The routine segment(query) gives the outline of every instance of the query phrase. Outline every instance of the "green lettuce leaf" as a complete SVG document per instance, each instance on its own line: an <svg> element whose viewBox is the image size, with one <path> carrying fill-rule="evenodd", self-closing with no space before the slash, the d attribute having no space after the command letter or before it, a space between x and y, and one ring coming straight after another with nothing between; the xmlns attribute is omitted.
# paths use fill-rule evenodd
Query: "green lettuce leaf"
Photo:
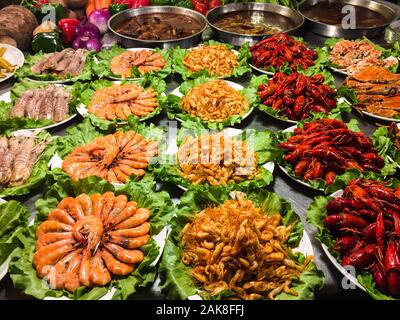
<svg viewBox="0 0 400 320"><path fill-rule="evenodd" d="M147 115L142 117L138 117L133 114L129 117L138 118L142 121L149 119L155 116L161 112L163 107L166 102L166 96L163 94L166 89L166 83L162 79L154 77L155 78L145 78L138 80L133 80L123 81L122 84L127 84L132 83L143 87L146 89L152 88L157 94L158 107L153 110L152 112ZM84 84L81 89L81 94L79 99L79 103L83 104L87 109L89 105L95 91L106 87L113 86L114 82L103 79ZM83 117L89 118L92 124L96 127L98 127L103 130L109 130L116 126L121 122L126 122L119 119L116 119L112 121L101 119L93 114L89 113Z"/></svg>
<svg viewBox="0 0 400 320"><path fill-rule="evenodd" d="M282 150L277 147L277 143L275 135L270 130L260 131L249 129L239 134L237 138L242 140L247 141L248 148L256 153L258 173L253 179L234 183L230 183L224 188L231 189L235 188L242 189L247 189L260 188L270 184L273 179L273 175L262 166L268 162L272 161L281 156ZM160 180L182 186L188 189L193 183L184 177L178 162L177 154L163 154L158 162L152 166L152 171ZM187 138L194 137L198 137L202 135L216 133L208 131L206 127L194 122L184 122L178 133L177 140L177 146L179 147L184 143ZM208 182L204 185L210 185Z"/></svg>
<svg viewBox="0 0 400 320"><path fill-rule="evenodd" d="M112 299L126 299L139 289L147 286L155 281L156 271L155 261L161 250L153 239L140 249L145 253L145 258L130 275L117 277L113 277L111 283L106 286L90 288L81 287L72 294L65 290L53 290L41 279L37 277L32 261L35 249L35 231L39 224L47 218L48 213L52 211L61 200L67 196L75 197L83 192L90 194L102 193L108 190L114 191L114 187L95 177L90 177L79 182L79 184L58 183L51 185L44 197L36 202L37 213L35 224L24 233L24 248L17 248L12 255L10 265L10 275L16 288L20 289L26 294L41 299L48 297L67 297L71 299L88 300L100 299L111 287L117 289ZM152 213L150 220L152 227L149 234L156 235L171 218L174 206L167 192L155 192L156 184L153 179L149 178L142 182L129 183L124 187L114 192L118 194L126 194L129 200L138 202L139 207L147 207Z"/></svg>
<svg viewBox="0 0 400 320"><path fill-rule="evenodd" d="M20 243L19 237L24 228L26 228L28 224L28 220L30 216L30 213L28 209L15 200L11 200L7 202L0 204L0 266L17 247L21 246L21 241Z"/></svg>
<svg viewBox="0 0 400 320"><path fill-rule="evenodd" d="M96 56L98 63L93 63L93 70L96 75L100 78L107 78L111 77L120 79L122 78L118 75L113 74L110 68L110 65L112 58L127 51L127 49L122 48L116 45L109 49L100 51ZM136 67L132 69L132 78L144 78L153 77L164 78L168 76L172 73L172 65L170 56L168 50L162 50L158 48L154 50L161 54L166 62L166 64L163 69L153 71L142 76L138 71Z"/></svg>
<svg viewBox="0 0 400 320"><path fill-rule="evenodd" d="M248 102L249 106L247 110L244 115L237 115L231 116L222 121L209 121L203 120L198 117L195 117L187 113L181 109L181 98L173 94L168 94L166 103L167 107L167 114L169 119L179 119L184 122L189 121L193 121L208 128L212 130L220 130L224 127L233 126L237 123L241 122L245 114L251 110L255 106L257 99L257 90L254 88L246 87L240 90L240 94L246 97ZM182 83L179 88L180 93L184 95L191 89L206 82L216 79L214 78L210 78L203 75L193 80L188 80Z"/></svg>
<svg viewBox="0 0 400 320"><path fill-rule="evenodd" d="M8 102L0 101L0 132L9 134L11 131L15 131L17 129L24 129L41 128L53 124L54 122L48 119L40 120L36 120L29 118L10 118L9 114L12 108L25 91L33 89L41 89L45 88L50 84L42 82L36 82L27 80L23 80L15 84L11 89L11 96L12 102ZM76 108L80 91L81 84L77 82L72 86L65 87L71 92L72 99L69 104L69 114L70 116L76 113Z"/></svg>
<svg viewBox="0 0 400 320"><path fill-rule="evenodd" d="M55 74L37 74L32 72L30 69L46 55L44 53L40 52L34 55L29 55L25 57L25 64L20 68L16 70L15 76L20 79L30 78L31 79L41 81L48 81L61 80L73 82L91 80L93 71L92 68L93 62L93 58L95 54L95 50L87 53L86 58L86 63L81 73L77 76L66 75L65 77L61 77Z"/></svg>
<svg viewBox="0 0 400 320"><path fill-rule="evenodd" d="M230 198L229 191L224 188L193 188L188 190L183 196L180 201L176 215L171 224L172 230L167 240L161 264L159 268L161 282L160 286L163 293L170 299L186 299L190 296L200 292L201 288L190 275L191 268L183 264L181 257L181 232L183 228L195 215L206 207L221 204ZM277 194L260 189L257 189L246 193L247 198L253 201L255 205L263 208L265 214L272 214L279 212L283 217L282 223L285 225L295 225L294 230L289 239L287 245L292 248L297 247L302 236L303 228L302 224L298 215L293 212L289 203L278 196ZM315 265L311 262L298 280L293 282L293 287L300 295L291 297L284 294L277 295L277 299L313 299L313 294L314 290L321 288L324 282L323 274L315 268ZM217 299L229 297L233 293L228 291L223 293L216 297L210 297L206 292L201 292L203 299ZM293 258L298 261L304 261L304 256L301 254L294 254Z"/></svg>
<svg viewBox="0 0 400 320"><path fill-rule="evenodd" d="M58 138L54 137L50 137L49 133L42 131L36 136L40 140L48 140L49 142L47 146L41 155L38 159L32 170L31 175L25 183L21 185L10 187L0 187L0 196L17 196L29 193L30 190L38 187L43 184L47 174L48 170L48 163L51 158L55 152Z"/></svg>
<svg viewBox="0 0 400 320"><path fill-rule="evenodd" d="M204 76L211 77L207 69L205 69L199 72L191 72L183 65L183 60L190 50L177 47L172 51L172 63L174 67L173 69L174 73L180 74L184 80L191 78L195 78L200 76ZM247 62L249 53L249 44L247 43L240 47L239 52L237 59L239 65L233 69L231 74L225 77L239 77L248 72L252 69L249 67ZM201 44L204 46L211 45L225 45L230 51L234 47L230 44L221 43L217 41L213 40L209 40Z"/></svg>

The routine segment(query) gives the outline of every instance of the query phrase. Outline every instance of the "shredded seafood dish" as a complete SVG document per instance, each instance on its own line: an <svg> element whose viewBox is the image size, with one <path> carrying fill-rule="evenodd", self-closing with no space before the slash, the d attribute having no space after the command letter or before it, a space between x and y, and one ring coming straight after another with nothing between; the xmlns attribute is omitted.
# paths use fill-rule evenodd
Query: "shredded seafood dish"
<svg viewBox="0 0 400 320"><path fill-rule="evenodd" d="M244 180L249 180L253 179L257 172L255 153L248 149L245 142L233 137L227 137L222 133L188 138L179 149L178 154L178 159L180 168L184 177L189 180L194 184L201 184L207 182L214 186L221 185L225 186L229 183L237 183Z"/></svg>
<svg viewBox="0 0 400 320"><path fill-rule="evenodd" d="M132 67L136 67L139 73L143 75L150 72L159 70L163 69L166 64L166 62L161 54L150 50L140 50L138 51L128 51L118 55L113 58L110 63L110 69L115 75L119 75L123 79L132 77Z"/></svg>
<svg viewBox="0 0 400 320"><path fill-rule="evenodd" d="M186 95L182 99L180 107L194 117L199 117L203 120L210 121L222 121L233 115L242 115L248 110L249 104L246 98L240 94L240 92L231 87L229 84L222 80L212 80L190 89Z"/></svg>
<svg viewBox="0 0 400 320"><path fill-rule="evenodd" d="M23 137L21 136L8 138L4 136L0 136L0 185L4 187L11 186L18 186L24 184L30 177L34 166L40 157L48 142L44 140L39 141L34 137Z"/></svg>
<svg viewBox="0 0 400 320"><path fill-rule="evenodd" d="M370 66L363 68L349 76L344 83L345 86L355 91L357 99L355 107L362 111L365 111L380 116L392 118L400 115L400 75L392 73L382 67Z"/></svg>
<svg viewBox="0 0 400 320"><path fill-rule="evenodd" d="M30 118L36 120L51 120L54 122L59 122L69 118L69 104L72 98L69 91L62 87L58 87L50 84L47 88L41 89L34 89L25 91L12 108L9 115L12 118L16 117L25 118Z"/></svg>
<svg viewBox="0 0 400 320"><path fill-rule="evenodd" d="M188 51L187 55L183 59L183 63L186 68L191 72L198 72L202 70L207 69L210 75L223 77L224 76L228 76L233 73L233 69L239 65L236 55L224 45L206 45Z"/></svg>
<svg viewBox="0 0 400 320"><path fill-rule="evenodd" d="M305 267L307 260L304 265L297 264L291 257L291 249L285 244L294 226L283 226L281 214L277 213L270 216L266 214L250 200L244 198L242 194L236 192L235 199L226 201L222 205L207 208L195 215L192 221L186 225L182 231L182 260L185 265L192 267L191 274L203 288L207 292L212 296L216 296L224 290L233 290L235 298L246 299L274 299L282 292L293 295L298 295L292 287L292 280L298 278Z"/></svg>
<svg viewBox="0 0 400 320"><path fill-rule="evenodd" d="M71 292L82 286L89 287L106 285L111 281L113 276L122 276L132 273L136 266L144 260L144 253L139 249L151 239L149 233L151 225L147 221L150 216L150 211L146 208L140 208L135 201L129 201L126 195L115 195L112 191L107 193L90 195L82 194L75 198L71 197L64 198L49 215L47 220L41 223L36 230L36 240L33 264L40 278L45 278L53 284L56 289L65 289Z"/></svg>
<svg viewBox="0 0 400 320"><path fill-rule="evenodd" d="M93 114L102 119L107 120L113 120L117 119L126 120L131 115L142 117L151 113L154 109L158 107L157 94L153 89L147 89L135 84L125 84L121 85L117 84L102 89L96 90L92 98L88 107L88 112Z"/></svg>
<svg viewBox="0 0 400 320"><path fill-rule="evenodd" d="M387 69L398 64L397 58L393 57L389 57L385 58L381 57L382 52L378 50L367 40L356 41L344 40L335 44L331 49L330 56L329 55L330 62L334 63L339 68L347 73L352 74L360 70L360 68L367 66L379 66Z"/></svg>
<svg viewBox="0 0 400 320"><path fill-rule="evenodd" d="M77 76L82 72L86 62L87 51L83 49L79 49L75 50L70 48L68 48L58 52L51 53L45 55L41 60L31 67L31 72L38 74L56 74L61 77L72 76Z"/></svg>
<svg viewBox="0 0 400 320"><path fill-rule="evenodd" d="M141 135L131 131L123 132L118 130L116 133L96 138L91 142L85 145L75 148L64 160L62 164L62 169L71 176L72 180L76 181L83 178L91 176L98 176L112 183L124 183L128 181L130 176L134 174L139 177L144 175L149 162L152 157L158 154L158 141L146 141Z"/></svg>

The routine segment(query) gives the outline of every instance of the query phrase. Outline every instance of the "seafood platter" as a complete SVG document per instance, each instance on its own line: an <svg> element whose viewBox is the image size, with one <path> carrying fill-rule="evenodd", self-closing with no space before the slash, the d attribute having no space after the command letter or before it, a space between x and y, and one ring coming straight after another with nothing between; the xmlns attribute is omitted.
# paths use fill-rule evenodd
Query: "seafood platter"
<svg viewBox="0 0 400 320"><path fill-rule="evenodd" d="M0 292L7 298L32 298L44 300L120 300L149 298L183 300L302 300L346 298L388 300L400 300L400 42L385 42L385 27L395 26L400 14L399 6L382 0L307 0L300 3L290 0L251 2L150 0L78 0L58 2L25 0L21 5L0 6ZM344 28L343 7L352 8L357 19L354 28ZM59 16L53 21L44 19L40 9L43 5L53 6ZM346 280L355 288L350 293L340 286Z"/></svg>

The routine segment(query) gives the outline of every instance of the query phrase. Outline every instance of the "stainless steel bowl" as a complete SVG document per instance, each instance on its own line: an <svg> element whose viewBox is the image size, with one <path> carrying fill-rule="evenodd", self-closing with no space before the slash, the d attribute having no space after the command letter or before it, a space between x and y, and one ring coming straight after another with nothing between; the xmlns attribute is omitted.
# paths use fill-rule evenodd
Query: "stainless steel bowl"
<svg viewBox="0 0 400 320"><path fill-rule="evenodd" d="M207 26L207 21L203 15L193 10L172 6L149 6L139 8L126 10L116 14L109 19L108 24L109 29L118 37L118 40L122 46L129 48L136 47L146 47L153 48L157 47L162 48L171 48L179 45L183 48L187 48L195 46L202 41L202 34ZM137 16L145 14L150 14L152 13L169 13L185 15L195 19L201 24L202 28L199 32L188 37L170 40L144 40L131 37L116 32L116 28L122 23L128 19Z"/></svg>
<svg viewBox="0 0 400 320"><path fill-rule="evenodd" d="M276 23L280 15L291 21L292 27L281 25L285 33L293 33L304 24L304 19L302 15L292 9L280 5L267 3L249 3L233 3L217 7L209 11L206 17L209 24L216 38L220 41L230 43L235 46L239 46L246 42L250 42L250 45L254 44L262 39L272 35L247 35L226 31L215 26L215 23L221 15L232 12L244 10L247 11L263 11L275 14L277 18Z"/></svg>
<svg viewBox="0 0 400 320"><path fill-rule="evenodd" d="M365 28L347 29L344 28L340 25L331 25L320 22L307 17L304 13L305 10L317 4L320 0L306 0L299 5L299 12L306 18L306 23L310 28L309 30L314 33L328 37L333 37L351 39L359 38L365 36L371 38L373 38L381 35L387 26L399 16L398 13L389 6L379 2L366 0L328 0L333 3L338 2L343 3L343 5L352 5L367 8L370 10L380 13L386 19L386 23L379 26Z"/></svg>

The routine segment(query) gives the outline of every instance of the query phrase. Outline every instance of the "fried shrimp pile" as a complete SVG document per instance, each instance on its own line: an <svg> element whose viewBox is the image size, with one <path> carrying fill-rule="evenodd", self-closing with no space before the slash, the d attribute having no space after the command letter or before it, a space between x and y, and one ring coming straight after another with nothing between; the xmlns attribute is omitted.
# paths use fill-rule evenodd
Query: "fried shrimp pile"
<svg viewBox="0 0 400 320"><path fill-rule="evenodd" d="M224 81L222 80L212 80L190 89L186 95L182 98L181 107L184 111L188 112L190 115L195 116L207 121L222 121L231 116L236 115L242 115L248 110L249 104L246 98Z"/></svg>
<svg viewBox="0 0 400 320"><path fill-rule="evenodd" d="M150 160L154 156L158 154L158 141L146 141L141 135L131 131L123 132L118 130L116 133L96 138L92 142L76 148L63 160L62 169L71 176L72 180L76 181L83 178L91 176L98 176L112 183L125 183L133 173L138 176L143 176Z"/></svg>
<svg viewBox="0 0 400 320"><path fill-rule="evenodd" d="M112 275L121 276L129 274L144 260L144 253L139 249L150 240L150 223L146 221L150 216L150 211L146 208L139 208L137 202L129 201L125 195L115 195L111 191L106 193L89 195L81 194L75 198L69 197L63 199L49 215L47 220L40 224L36 231L35 253L33 259L33 264L40 278L46 278L57 289L64 289L73 292L80 287L104 286L112 280Z"/></svg>
<svg viewBox="0 0 400 320"><path fill-rule="evenodd" d="M95 91L88 107L88 112L94 114L101 119L108 120L113 120L117 119L125 120L132 114L140 117L145 116L152 112L154 109L158 107L157 94L153 89L148 89L146 90L142 87L135 84L117 84L101 89Z"/></svg>
<svg viewBox="0 0 400 320"><path fill-rule="evenodd" d="M233 69L239 65L236 55L224 45L211 45L207 46L202 46L188 51L187 55L183 59L183 63L186 68L191 72L198 72L204 69L208 70L210 75L223 77L224 76L228 76L233 73Z"/></svg>
<svg viewBox="0 0 400 320"><path fill-rule="evenodd" d="M297 263L290 258L290 249L285 244L294 226L282 226L282 217L278 213L268 216L250 200L244 198L242 194L236 192L235 199L226 201L222 205L207 208L196 215L192 221L186 225L182 231L182 260L184 264L193 268L191 274L202 286L204 290L213 296L218 295L221 291L229 289L234 292L236 298L245 299L273 299L282 292L293 295L297 295L296 291L291 287L293 279L299 277L305 266Z"/></svg>
<svg viewBox="0 0 400 320"><path fill-rule="evenodd" d="M225 185L229 183L237 183L241 181L253 179L257 172L256 161L256 155L246 147L246 142L235 138L224 136L222 132L217 134L205 135L200 137L188 138L178 151L178 161L184 177L189 180L194 184L199 184L207 182L214 186L221 185Z"/></svg>

